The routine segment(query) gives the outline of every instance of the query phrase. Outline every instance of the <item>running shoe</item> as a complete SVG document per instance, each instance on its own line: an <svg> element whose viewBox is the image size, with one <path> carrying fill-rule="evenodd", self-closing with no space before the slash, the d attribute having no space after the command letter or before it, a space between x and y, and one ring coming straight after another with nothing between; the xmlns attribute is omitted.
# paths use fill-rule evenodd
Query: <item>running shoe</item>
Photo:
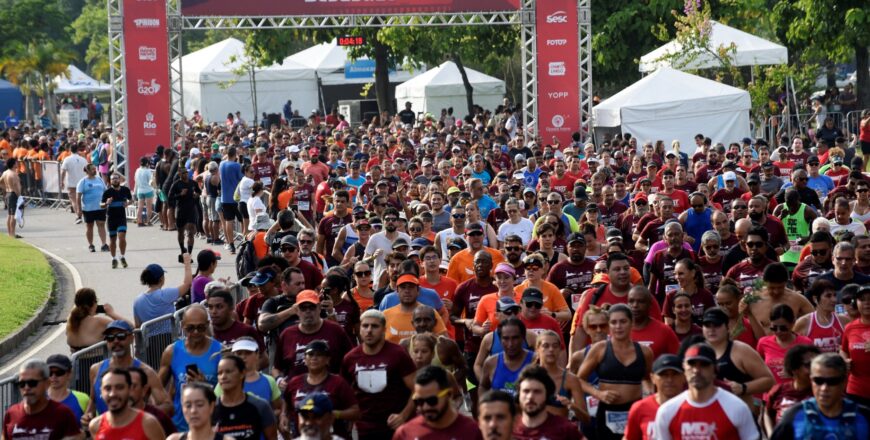
<svg viewBox="0 0 870 440"><path fill-rule="evenodd" d="M128 266L128 264L125 258L123 257L120 258L121 265L123 268L127 268Z"/></svg>
<svg viewBox="0 0 870 440"><path fill-rule="evenodd" d="M118 260L113 259L112 262L112 269L116 269L118 266Z"/></svg>
<svg viewBox="0 0 870 440"><path fill-rule="evenodd" d="M104 252L109 252L110 248L109 248L108 244L103 244L101 248L101 251Z"/></svg>
<svg viewBox="0 0 870 440"><path fill-rule="evenodd" d="M90 252L95 252L96 250L95 251L95 246L90 244L88 248Z"/></svg>
<svg viewBox="0 0 870 440"><path fill-rule="evenodd" d="M82 217L77 217L75 221L75 224L81 224L83 221Z"/></svg>

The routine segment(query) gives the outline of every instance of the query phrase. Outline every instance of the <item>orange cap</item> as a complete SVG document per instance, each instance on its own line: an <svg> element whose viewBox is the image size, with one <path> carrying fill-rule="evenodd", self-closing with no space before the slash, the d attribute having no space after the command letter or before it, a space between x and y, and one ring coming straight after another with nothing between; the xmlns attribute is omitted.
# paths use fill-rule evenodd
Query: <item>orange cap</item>
<svg viewBox="0 0 870 440"><path fill-rule="evenodd" d="M396 284L397 286L401 285L405 283L412 283L416 285L419 285L419 278L411 274L406 274L399 277Z"/></svg>
<svg viewBox="0 0 870 440"><path fill-rule="evenodd" d="M308 302L316 305L320 303L320 297L315 291L311 290L304 290L297 294L296 300L296 304L301 304L305 302Z"/></svg>

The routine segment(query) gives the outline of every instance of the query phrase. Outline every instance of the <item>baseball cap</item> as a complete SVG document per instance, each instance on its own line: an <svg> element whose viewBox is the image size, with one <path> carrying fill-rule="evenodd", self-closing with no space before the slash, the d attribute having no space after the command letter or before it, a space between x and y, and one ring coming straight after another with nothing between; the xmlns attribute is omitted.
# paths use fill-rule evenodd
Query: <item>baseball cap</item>
<svg viewBox="0 0 870 440"><path fill-rule="evenodd" d="M285 245L289 245L297 248L299 247L298 238L295 236L291 235L287 235L287 236L282 237L280 243L281 246Z"/></svg>
<svg viewBox="0 0 870 440"><path fill-rule="evenodd" d="M728 316L725 311L718 307L712 307L705 311L702 317L702 323L704 324L711 323L709 324L720 325L727 324L729 320Z"/></svg>
<svg viewBox="0 0 870 440"><path fill-rule="evenodd" d="M308 302L316 305L320 303L320 297L315 291L308 289L305 290L303 290L297 294L296 300L295 304L300 304Z"/></svg>
<svg viewBox="0 0 870 440"><path fill-rule="evenodd" d="M255 286L261 286L271 281L276 278L277 274L273 269L269 268L261 268L251 280L250 283Z"/></svg>
<svg viewBox="0 0 870 440"><path fill-rule="evenodd" d="M252 271L247 274L243 277L239 279L239 284L244 287L250 287L250 282L252 278L256 275L256 271Z"/></svg>
<svg viewBox="0 0 870 440"><path fill-rule="evenodd" d="M126 321L122 320L114 320L109 323L103 333L105 334L111 330L121 330L127 332L132 332L133 328L131 324Z"/></svg>
<svg viewBox="0 0 870 440"><path fill-rule="evenodd" d="M544 259L538 254L533 254L526 256L523 261L524 265L532 264L536 264L543 267L545 263Z"/></svg>
<svg viewBox="0 0 870 440"><path fill-rule="evenodd" d="M669 151L665 153L665 157L677 157L677 154L673 151Z"/></svg>
<svg viewBox="0 0 870 440"><path fill-rule="evenodd" d="M583 200L587 200L588 199L588 195L585 187L579 185L574 187L573 192L574 198Z"/></svg>
<svg viewBox="0 0 870 440"><path fill-rule="evenodd" d="M643 192L638 192L633 198L633 202L635 202L635 203L641 200L645 201L643 202L648 202L648 200L647 195Z"/></svg>
<svg viewBox="0 0 870 440"><path fill-rule="evenodd" d="M419 280L417 276L410 274L406 274L399 277L396 283L396 286L403 285L401 284L407 283L411 283L415 285L419 285Z"/></svg>
<svg viewBox="0 0 870 440"><path fill-rule="evenodd" d="M60 354L56 354L49 356L46 362L49 367L53 367L58 368L67 372L72 371L72 365L71 360L67 356Z"/></svg>
<svg viewBox="0 0 870 440"><path fill-rule="evenodd" d="M531 187L527 187L523 190L523 194L529 193L534 194L537 192L532 188Z"/></svg>
<svg viewBox="0 0 870 440"><path fill-rule="evenodd" d="M544 304L544 298L543 293L541 290L534 287L529 287L524 290L522 294L522 299L523 303L532 302L540 304Z"/></svg>
<svg viewBox="0 0 870 440"><path fill-rule="evenodd" d="M832 156L831 158L831 162L834 163L842 164L843 162L843 158L839 156Z"/></svg>
<svg viewBox="0 0 870 440"><path fill-rule="evenodd" d="M758 175L754 173L748 176L747 181L748 184L751 184L756 183L754 184L760 183L760 179Z"/></svg>
<svg viewBox="0 0 870 440"><path fill-rule="evenodd" d="M623 238L622 232L618 228L612 227L608 227L605 233L605 237L608 243L615 241L622 240Z"/></svg>
<svg viewBox="0 0 870 440"><path fill-rule="evenodd" d="M494 274L502 273L510 275L512 277L516 277L516 272L513 266L507 263L502 262L497 265L494 271Z"/></svg>
<svg viewBox="0 0 870 440"><path fill-rule="evenodd" d="M320 391L313 391L300 399L296 404L296 412L311 412L319 416L333 412L333 405L328 395Z"/></svg>
<svg viewBox="0 0 870 440"><path fill-rule="evenodd" d="M192 148L190 151L190 156L197 156L201 154L201 151L197 148Z"/></svg>
<svg viewBox="0 0 870 440"><path fill-rule="evenodd" d="M450 240L448 245L448 249L453 249L462 250L467 248L467 244L463 238L459 237L454 237L454 238Z"/></svg>
<svg viewBox="0 0 870 440"><path fill-rule="evenodd" d="M767 161L761 164L762 168L772 168L774 167L773 162L769 161Z"/></svg>
<svg viewBox="0 0 870 440"><path fill-rule="evenodd" d="M751 145L752 143L752 139L748 137L744 137L742 140L742 143L747 145Z"/></svg>
<svg viewBox="0 0 870 440"><path fill-rule="evenodd" d="M578 232L573 232L568 236L567 240L567 244L571 244L573 242L577 242L577 241L581 242L585 244L585 238L582 233Z"/></svg>
<svg viewBox="0 0 870 440"><path fill-rule="evenodd" d="M242 351L259 352L259 347L257 342L251 339L240 339L235 341L232 345L231 350L233 352Z"/></svg>
<svg viewBox="0 0 870 440"><path fill-rule="evenodd" d="M813 155L814 156L809 156L807 160L807 164L813 163L815 164L819 164L820 162L819 158L817 156Z"/></svg>
<svg viewBox="0 0 870 440"><path fill-rule="evenodd" d="M672 354L663 354L654 361L652 368L652 373L658 374L664 371L669 370L678 371L676 372L682 373L683 371L681 358L679 356Z"/></svg>
<svg viewBox="0 0 870 440"><path fill-rule="evenodd" d="M447 193L448 195L461 192L459 188L454 186L453 186L449 188L448 187Z"/></svg>
<svg viewBox="0 0 870 440"><path fill-rule="evenodd" d="M737 163L731 160L725 160L722 165L723 170L725 168L737 169Z"/></svg>
<svg viewBox="0 0 870 440"><path fill-rule="evenodd" d="M316 353L320 353L329 354L330 349L327 341L322 339L318 339L310 342L306 345L305 350L305 354Z"/></svg>
<svg viewBox="0 0 870 440"><path fill-rule="evenodd" d="M291 145L288 150L291 154L295 154L300 152L301 150L299 146L297 145Z"/></svg>
<svg viewBox="0 0 870 440"><path fill-rule="evenodd" d="M410 244L411 248L419 250L421 248L432 244L430 241L424 238L420 237L413 239Z"/></svg>
<svg viewBox="0 0 870 440"><path fill-rule="evenodd" d="M723 173L723 177L724 181L736 181L736 175L734 172L730 171Z"/></svg>
<svg viewBox="0 0 870 440"><path fill-rule="evenodd" d="M467 225L465 229L465 233L468 234L472 232L483 232L483 226L478 223L471 223Z"/></svg>
<svg viewBox="0 0 870 440"><path fill-rule="evenodd" d="M395 240L392 245L392 249L395 250L401 247L405 247L409 246L409 245L408 241L404 238L399 237Z"/></svg>
<svg viewBox="0 0 870 440"><path fill-rule="evenodd" d="M498 299L496 306L496 311L501 312L505 312L514 309L520 308L520 305L511 297L502 297Z"/></svg>
<svg viewBox="0 0 870 440"><path fill-rule="evenodd" d="M647 168L651 167L655 167L658 168L658 164L654 161L653 162L652 160L648 162L646 166Z"/></svg>
<svg viewBox="0 0 870 440"><path fill-rule="evenodd" d="M197 258L197 263L199 267L207 268L216 261L221 260L221 255L217 252L210 249L203 249L198 253Z"/></svg>
<svg viewBox="0 0 870 440"><path fill-rule="evenodd" d="M163 276L166 272L159 264L153 263L146 266L145 271L148 272L151 277L155 279L158 279Z"/></svg>
<svg viewBox="0 0 870 440"><path fill-rule="evenodd" d="M714 349L709 345L705 343L698 343L689 347L684 356L684 361L689 362L699 360L711 364L715 364L716 360L716 354Z"/></svg>

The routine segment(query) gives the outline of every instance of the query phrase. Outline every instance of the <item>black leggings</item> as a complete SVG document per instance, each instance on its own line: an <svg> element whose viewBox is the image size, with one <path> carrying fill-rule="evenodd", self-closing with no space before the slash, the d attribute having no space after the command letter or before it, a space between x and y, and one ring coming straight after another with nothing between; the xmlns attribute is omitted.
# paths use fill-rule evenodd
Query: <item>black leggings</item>
<svg viewBox="0 0 870 440"><path fill-rule="evenodd" d="M606 415L608 411L615 412L625 412L627 417L627 413L631 407L632 403L609 405L603 402L599 402L595 420L597 435L596 439L603 440L621 440L623 437L623 432L614 433L606 426Z"/></svg>

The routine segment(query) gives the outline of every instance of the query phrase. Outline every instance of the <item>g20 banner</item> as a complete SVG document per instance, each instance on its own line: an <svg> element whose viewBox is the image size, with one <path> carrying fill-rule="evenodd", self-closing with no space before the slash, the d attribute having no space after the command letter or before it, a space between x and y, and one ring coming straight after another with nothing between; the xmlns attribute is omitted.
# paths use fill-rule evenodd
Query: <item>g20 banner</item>
<svg viewBox="0 0 870 440"><path fill-rule="evenodd" d="M561 145L570 145L572 133L579 130L581 124L579 86L579 67L578 63L579 51L579 20L576 0L535 1L536 15L537 86L538 134L544 143L550 143L554 136L560 140Z"/></svg>
<svg viewBox="0 0 870 440"><path fill-rule="evenodd" d="M123 0L123 9L126 95L127 143L128 154L127 161L127 175L130 181L129 186L133 188L133 176L139 160L143 156L150 156L159 144L170 146L172 142L172 133L170 107L168 36L166 20L167 14L165 0Z"/></svg>
<svg viewBox="0 0 870 440"><path fill-rule="evenodd" d="M519 9L519 0L345 0L248 0L244 1L232 0L181 0L182 14L186 16L244 16L267 15L343 15L358 14L363 15L429 13L436 12L467 12L514 11Z"/></svg>

